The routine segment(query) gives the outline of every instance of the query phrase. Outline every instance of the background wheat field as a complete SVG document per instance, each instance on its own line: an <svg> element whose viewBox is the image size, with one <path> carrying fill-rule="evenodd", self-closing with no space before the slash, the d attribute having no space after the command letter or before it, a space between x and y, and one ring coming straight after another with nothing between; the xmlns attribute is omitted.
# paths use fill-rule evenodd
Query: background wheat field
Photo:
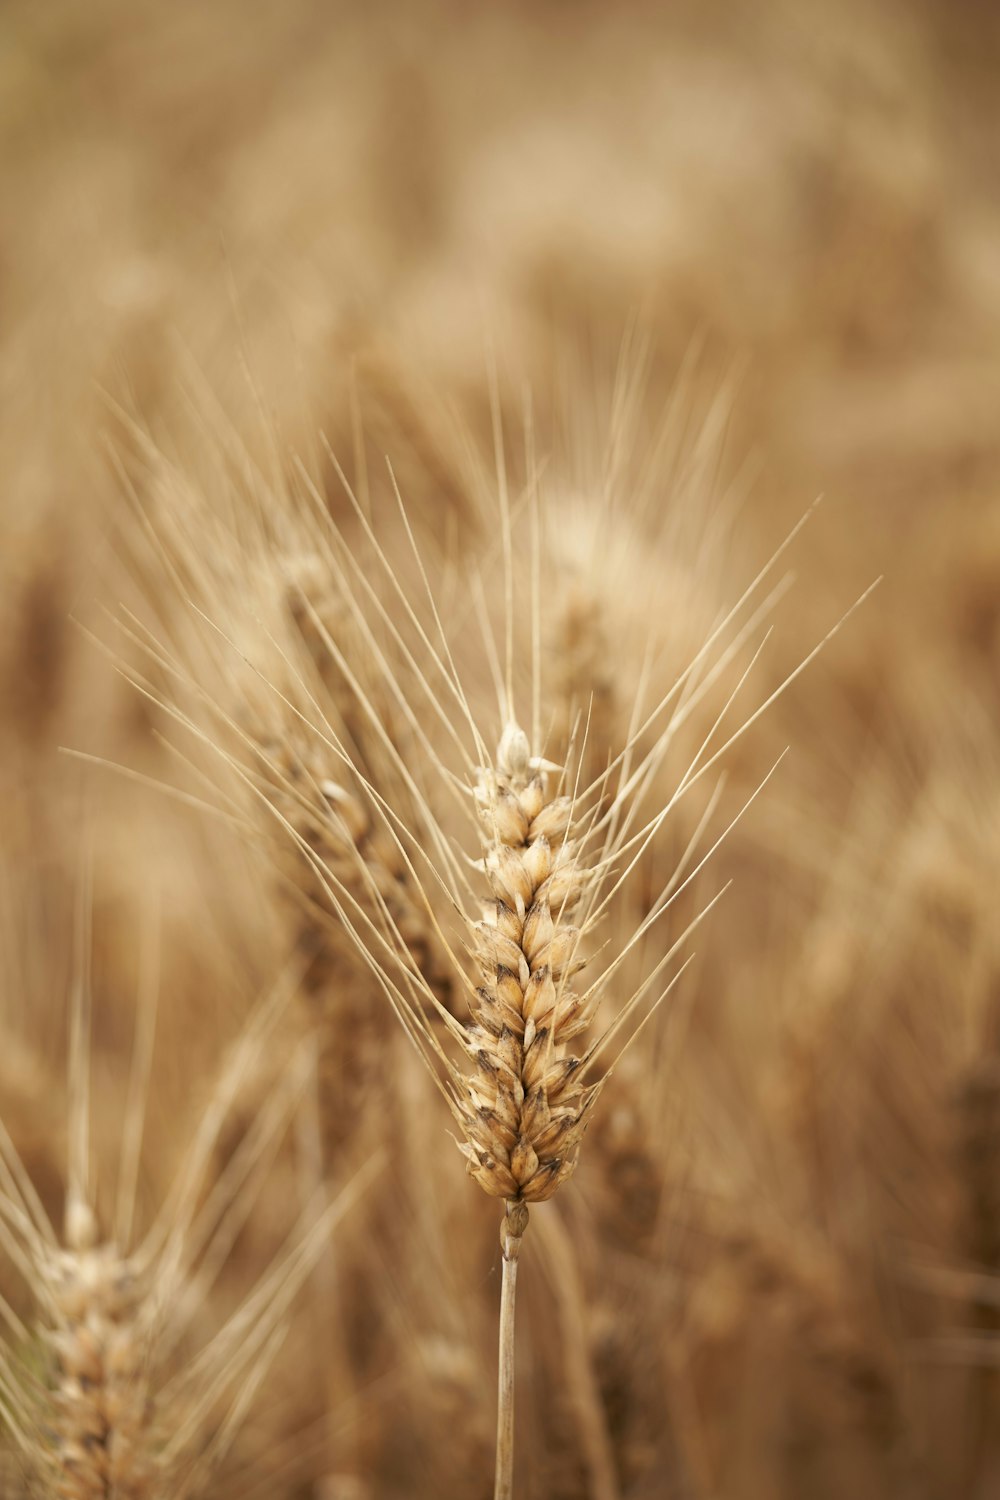
<svg viewBox="0 0 1000 1500"><path fill-rule="evenodd" d="M518 1277L514 1494L526 1500L983 1500L1000 1490L1000 15L978 0L716 3L352 4L320 0L6 0L0 27L0 1495L386 1500L493 1494L502 1196L532 1200ZM510 1142L486 1108L512 1036L482 1020L505 981L512 880L537 888L534 790L512 718L524 724L538 788L577 791L590 845L567 802L555 929L582 902L588 967L603 995L595 1036L637 995L613 1050L638 1028L592 1107L563 1073L546 1075L563 1146ZM444 1052L467 1039L480 1076L453 1119Z"/></svg>

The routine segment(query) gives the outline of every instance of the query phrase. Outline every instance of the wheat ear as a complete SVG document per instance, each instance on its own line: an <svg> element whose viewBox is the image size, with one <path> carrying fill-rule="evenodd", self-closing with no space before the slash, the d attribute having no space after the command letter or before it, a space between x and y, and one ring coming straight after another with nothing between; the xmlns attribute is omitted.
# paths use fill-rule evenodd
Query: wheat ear
<svg viewBox="0 0 1000 1500"><path fill-rule="evenodd" d="M582 1061L566 1052L566 1045L589 1025L591 1007L565 985L575 966L580 932L570 923L588 883L572 837L573 805L570 797L550 795L546 764L531 757L527 735L512 722L503 734L494 768L481 773L475 795L486 842L484 868L493 898L475 932L481 983L476 992L468 1044L478 1066L460 1094L460 1112L466 1139L462 1146L471 1174L488 1193L506 1200L500 1232L502 1259L497 1442L495 1496L505 1500L513 1494L514 1378L516 1276L521 1240L528 1226L528 1204L548 1199L573 1171L596 1086L583 1087L577 1077Z"/></svg>
<svg viewBox="0 0 1000 1500"><path fill-rule="evenodd" d="M501 739L495 769L481 773L476 796L486 836L485 871L493 898L475 932L481 982L476 991L469 1041L477 1072L466 1080L461 1108L469 1172L487 1192L517 1205L545 1201L573 1171L596 1086L585 1087L579 1082L580 1059L566 1053L566 1045L589 1025L591 1007L566 986L570 975L581 966L576 960L580 931L570 923L588 883L571 832L574 805L568 796L550 796L545 763L531 757L526 734L512 722Z"/></svg>
<svg viewBox="0 0 1000 1500"><path fill-rule="evenodd" d="M63 1500L92 1500L96 1496L114 1495L120 1500L139 1500L151 1493L150 1432L151 1404L148 1398L141 1341L138 1334L135 1280L130 1265L113 1244L99 1244L96 1218L84 1201L69 1202L66 1218L66 1249L52 1252L47 1279L56 1326L50 1337L55 1360L51 1450L58 1476L53 1491Z"/></svg>
<svg viewBox="0 0 1000 1500"><path fill-rule="evenodd" d="M158 1495L184 1500L203 1494L234 1440L289 1327L293 1301L312 1272L339 1217L372 1174L372 1158L332 1200L320 1192L307 1203L295 1229L236 1306L207 1338L195 1339L204 1310L301 1101L309 1076L307 1050L298 1048L285 1063L279 1029L298 976L292 969L251 1015L218 1075L173 1185L146 1233L137 1240L133 1233L153 1028L156 964L143 988L123 1136L113 1237L102 1235L92 1191L89 970L85 961L73 995L69 1069L70 1145L64 1233L60 1241L5 1125L0 1119L0 1254L19 1272L37 1309L45 1351L44 1379L37 1378L37 1341L9 1303L0 1295L0 1440L14 1446L32 1493L67 1500L145 1500ZM214 1169L218 1143L242 1084L259 1067L264 1048L283 1056L278 1080L260 1099L256 1118L221 1172ZM183 1361L176 1354L191 1339Z"/></svg>

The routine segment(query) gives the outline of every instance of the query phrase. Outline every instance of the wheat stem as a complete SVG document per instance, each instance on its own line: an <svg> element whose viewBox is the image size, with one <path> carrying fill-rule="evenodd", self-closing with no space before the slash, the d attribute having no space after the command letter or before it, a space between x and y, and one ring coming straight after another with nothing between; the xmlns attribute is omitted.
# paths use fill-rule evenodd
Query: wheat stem
<svg viewBox="0 0 1000 1500"><path fill-rule="evenodd" d="M514 1430L515 1326L516 1277L521 1239L528 1225L528 1209L525 1203L505 1203L505 1216L501 1223L502 1275L498 1362L498 1400L496 1465L494 1500L513 1500Z"/></svg>

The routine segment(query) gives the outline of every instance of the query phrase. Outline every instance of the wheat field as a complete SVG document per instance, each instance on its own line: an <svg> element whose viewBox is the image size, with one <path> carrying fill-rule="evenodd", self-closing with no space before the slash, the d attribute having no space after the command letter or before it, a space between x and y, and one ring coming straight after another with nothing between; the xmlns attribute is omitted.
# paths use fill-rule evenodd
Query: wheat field
<svg viewBox="0 0 1000 1500"><path fill-rule="evenodd" d="M0 1496L240 1500L986 1500L1000 1492L1000 572L1000 21L987 4L910 3L511 4L7 0L0 26Z"/></svg>

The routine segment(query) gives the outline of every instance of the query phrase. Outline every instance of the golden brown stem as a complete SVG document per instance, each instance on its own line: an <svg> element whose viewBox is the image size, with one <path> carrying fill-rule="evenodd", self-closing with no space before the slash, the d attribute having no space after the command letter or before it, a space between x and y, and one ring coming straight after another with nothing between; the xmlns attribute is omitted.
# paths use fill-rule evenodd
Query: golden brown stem
<svg viewBox="0 0 1000 1500"><path fill-rule="evenodd" d="M515 1312L517 1264L521 1240L528 1223L528 1210L525 1204L507 1201L500 1231L502 1254L502 1277L498 1369L498 1401L495 1500L513 1500L514 1428Z"/></svg>

